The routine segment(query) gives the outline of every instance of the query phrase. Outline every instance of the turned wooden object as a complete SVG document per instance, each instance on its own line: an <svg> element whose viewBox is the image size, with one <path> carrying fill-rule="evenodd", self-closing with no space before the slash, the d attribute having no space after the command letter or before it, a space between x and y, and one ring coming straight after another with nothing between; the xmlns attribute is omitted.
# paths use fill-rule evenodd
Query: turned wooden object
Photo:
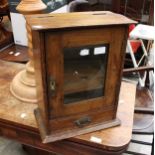
<svg viewBox="0 0 155 155"><path fill-rule="evenodd" d="M26 68L17 74L13 80L10 88L12 94L17 98L22 101L32 103L36 103L37 101L36 89L36 85L34 75L33 56L33 51L32 40L31 31L28 25L26 25L28 42L28 47L29 61L26 65ZM22 0L19 4L16 9L23 15L32 14L42 13L43 10L46 9L46 5L40 0Z"/></svg>

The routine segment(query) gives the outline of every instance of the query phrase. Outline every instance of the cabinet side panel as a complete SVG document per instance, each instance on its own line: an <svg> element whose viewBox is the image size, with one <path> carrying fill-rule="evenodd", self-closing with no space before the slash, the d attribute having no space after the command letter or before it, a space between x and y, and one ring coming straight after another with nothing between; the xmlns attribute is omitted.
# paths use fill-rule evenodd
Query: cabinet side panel
<svg viewBox="0 0 155 155"><path fill-rule="evenodd" d="M48 124L48 107L47 103L48 105L46 98L47 100L47 93L45 87L46 89L46 77L45 64L44 57L45 59L44 44L44 32L32 31L33 49L33 55L35 71L36 86L37 96L38 100L39 112L41 115L42 120L46 128L47 128Z"/></svg>
<svg viewBox="0 0 155 155"><path fill-rule="evenodd" d="M119 76L117 76L117 82L118 80L116 88L117 89L115 97L114 113L113 119L114 118L116 118L116 116L118 104L119 97L121 84L122 79L122 75L123 71L125 58L126 50L127 41L128 33L128 25L125 25L123 29L122 27L122 31L121 33L117 35L119 41L120 39L121 43L120 45L121 45L120 49L121 47L120 51L121 50L118 56L120 59L120 65L119 69L118 73L119 71Z"/></svg>

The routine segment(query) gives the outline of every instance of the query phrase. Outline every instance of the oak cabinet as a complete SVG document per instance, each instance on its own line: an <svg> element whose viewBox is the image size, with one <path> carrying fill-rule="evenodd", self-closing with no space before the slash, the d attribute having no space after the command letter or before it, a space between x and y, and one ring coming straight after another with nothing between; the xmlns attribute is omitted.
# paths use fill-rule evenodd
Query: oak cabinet
<svg viewBox="0 0 155 155"><path fill-rule="evenodd" d="M36 75L37 91L39 101L38 103L39 107L35 112L35 114L43 141L45 143L67 138L78 135L121 124L116 115L121 80L121 76L126 44L128 27L129 23L130 24L135 22L123 16L109 12L86 12L84 13L69 13L63 14L41 15L26 16L28 26L30 26L32 30L34 61Z"/></svg>

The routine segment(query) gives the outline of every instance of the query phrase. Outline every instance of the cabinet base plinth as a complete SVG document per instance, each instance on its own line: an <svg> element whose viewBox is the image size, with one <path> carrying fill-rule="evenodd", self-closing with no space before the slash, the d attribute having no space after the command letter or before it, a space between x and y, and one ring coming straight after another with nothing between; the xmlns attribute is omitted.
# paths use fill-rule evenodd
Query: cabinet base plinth
<svg viewBox="0 0 155 155"><path fill-rule="evenodd" d="M34 111L35 115L38 125L43 143L48 143L60 140L69 138L83 134L89 133L90 132L97 131L99 130L108 128L120 125L121 123L121 121L117 118L116 118L112 120L107 121L96 124L94 124L88 127L87 126L83 127L83 130L82 128L76 129L72 129L65 131L55 133L51 133L49 134L46 129L45 124L44 125L41 115L40 117L40 113L39 109L37 109Z"/></svg>

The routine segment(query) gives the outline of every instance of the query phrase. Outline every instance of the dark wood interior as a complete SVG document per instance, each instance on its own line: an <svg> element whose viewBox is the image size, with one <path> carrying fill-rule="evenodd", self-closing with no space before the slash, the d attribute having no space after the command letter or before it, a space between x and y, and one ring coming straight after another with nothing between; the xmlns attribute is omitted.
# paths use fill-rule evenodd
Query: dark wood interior
<svg viewBox="0 0 155 155"><path fill-rule="evenodd" d="M142 23L153 25L154 21L154 0L116 0L108 0L110 1L104 0L89 0L85 1L85 0L79 2L75 0L68 0L69 5L71 2L75 4L73 5L71 5L71 12L88 11L112 11L118 13L120 13L132 19Z"/></svg>

